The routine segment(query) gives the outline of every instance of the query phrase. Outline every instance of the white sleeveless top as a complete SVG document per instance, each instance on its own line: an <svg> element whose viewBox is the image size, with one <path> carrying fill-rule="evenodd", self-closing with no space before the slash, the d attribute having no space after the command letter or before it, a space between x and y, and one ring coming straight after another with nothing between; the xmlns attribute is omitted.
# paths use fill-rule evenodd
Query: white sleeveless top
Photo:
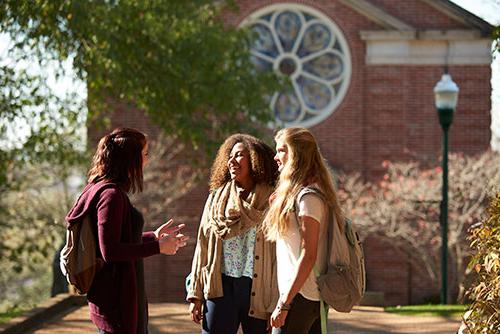
<svg viewBox="0 0 500 334"><path fill-rule="evenodd" d="M298 264L298 259L301 252L301 244L302 240L298 226L296 215L291 214L288 228L285 235L280 235L276 242L278 287L281 296L288 291L295 276ZM298 217L307 216L312 218L321 224L320 231L316 262L316 268L322 274L326 269L326 263L328 215L328 210L322 199L318 195L311 193L301 196L299 195L300 200L297 204L298 212ZM315 301L319 301L320 297L315 275L314 270L312 270L299 292L304 298ZM311 185L317 188L317 185Z"/></svg>

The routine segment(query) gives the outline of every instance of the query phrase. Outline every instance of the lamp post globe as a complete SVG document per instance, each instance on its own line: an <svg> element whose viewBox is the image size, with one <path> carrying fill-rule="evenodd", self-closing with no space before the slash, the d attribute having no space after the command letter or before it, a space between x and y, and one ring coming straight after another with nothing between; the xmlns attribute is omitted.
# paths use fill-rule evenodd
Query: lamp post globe
<svg viewBox="0 0 500 334"><path fill-rule="evenodd" d="M442 242L441 251L441 304L447 304L448 300L447 274L448 266L448 130L453 120L453 115L457 104L459 88L448 73L442 75L440 81L434 86L435 104L438 114L439 121L443 131L443 145L442 168L443 173L442 188L442 199L440 207L440 222Z"/></svg>
<svg viewBox="0 0 500 334"><path fill-rule="evenodd" d="M447 130L451 124L453 119L453 113L456 107L458 100L459 87L457 85L452 79L449 74L443 74L440 81L436 84L434 88L435 100L435 105L437 109L440 123L443 129L443 130Z"/></svg>

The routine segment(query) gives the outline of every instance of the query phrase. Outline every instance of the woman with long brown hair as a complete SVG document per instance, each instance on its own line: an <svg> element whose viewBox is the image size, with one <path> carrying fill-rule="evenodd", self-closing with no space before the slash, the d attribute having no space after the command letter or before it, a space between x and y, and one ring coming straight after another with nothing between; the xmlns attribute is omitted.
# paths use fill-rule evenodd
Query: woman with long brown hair
<svg viewBox="0 0 500 334"><path fill-rule="evenodd" d="M277 188L272 197L272 202L265 220L265 234L271 240L276 241L278 282L280 296L279 301L271 317L271 324L274 328L272 334L305 334L320 333L320 297L313 266L322 274L327 268L327 246L328 206L332 206L332 211L336 221L343 221L332 178L314 137L310 131L304 128L295 127L280 130L275 137L277 153L275 157L280 173ZM315 191L307 191L313 187Z"/></svg>
<svg viewBox="0 0 500 334"><path fill-rule="evenodd" d="M128 128L119 128L102 138L99 142L88 176L88 183L66 218L67 224L72 224L88 214L94 225L99 247L97 256L103 259L105 265L96 274L87 296L91 319L97 327L99 333L147 333L148 316L147 303L144 286L143 258L161 253L169 255L175 254L178 249L185 246L187 237L179 233L184 225L173 226L172 220L162 225L154 231L142 232L144 221L142 215L130 202L128 193L140 192L143 188L143 169L147 161L148 153L148 145L146 136L137 130Z"/></svg>
<svg viewBox="0 0 500 334"><path fill-rule="evenodd" d="M276 303L277 293L274 243L266 241L262 233L261 227L276 178L277 166L273 159L274 151L262 141L249 135L237 134L228 137L219 150L211 170L210 187L211 191L206 203L200 224L191 273L192 277L188 290L187 299L190 303L190 311L193 322L202 323L202 333L219 334L236 334L240 324L245 334L266 334L269 317Z"/></svg>

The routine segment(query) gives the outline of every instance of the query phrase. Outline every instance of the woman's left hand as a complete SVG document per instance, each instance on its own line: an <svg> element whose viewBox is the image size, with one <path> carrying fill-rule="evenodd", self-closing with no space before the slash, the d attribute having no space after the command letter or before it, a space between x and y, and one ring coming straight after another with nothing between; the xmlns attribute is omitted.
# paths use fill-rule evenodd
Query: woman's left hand
<svg viewBox="0 0 500 334"><path fill-rule="evenodd" d="M159 240L160 252L161 253L167 255L173 255L177 253L178 249L183 247L186 246L189 237L182 234L178 234L174 235L163 234Z"/></svg>
<svg viewBox="0 0 500 334"><path fill-rule="evenodd" d="M276 307L271 316L270 321L272 327L276 327L277 328L282 327L285 323L285 322L288 312L287 310L282 310L281 308L277 307Z"/></svg>
<svg viewBox="0 0 500 334"><path fill-rule="evenodd" d="M158 240L166 235L174 235L176 234L185 227L185 224L181 224L176 226L172 226L174 222L173 219L171 219L167 221L167 222L163 224L154 231L154 234L157 240Z"/></svg>

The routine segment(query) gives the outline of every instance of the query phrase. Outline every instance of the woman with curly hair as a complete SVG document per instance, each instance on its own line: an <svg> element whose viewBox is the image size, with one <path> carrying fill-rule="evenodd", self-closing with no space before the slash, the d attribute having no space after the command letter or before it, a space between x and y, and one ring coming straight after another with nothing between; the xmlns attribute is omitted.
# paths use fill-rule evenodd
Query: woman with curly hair
<svg viewBox="0 0 500 334"><path fill-rule="evenodd" d="M267 238L276 241L278 284L280 297L269 323L274 327L273 334L321 334L320 309L320 297L314 269L323 274L327 265L327 246L328 210L330 205L336 222L343 222L343 217L336 194L332 177L321 154L316 140L311 132L304 128L296 127L282 129L275 136L277 152L275 158L279 167L279 181L267 214L264 228Z"/></svg>
<svg viewBox="0 0 500 334"><path fill-rule="evenodd" d="M277 166L273 158L274 150L262 141L252 136L244 134L235 134L226 139L219 149L211 170L210 191L201 220L192 264L191 281L188 287L187 299L190 303L190 311L193 322L202 323L202 333L211 334L236 334L241 323L244 334L263 334L267 332L268 320L277 300L277 291L274 243L265 240L261 227L277 175Z"/></svg>

